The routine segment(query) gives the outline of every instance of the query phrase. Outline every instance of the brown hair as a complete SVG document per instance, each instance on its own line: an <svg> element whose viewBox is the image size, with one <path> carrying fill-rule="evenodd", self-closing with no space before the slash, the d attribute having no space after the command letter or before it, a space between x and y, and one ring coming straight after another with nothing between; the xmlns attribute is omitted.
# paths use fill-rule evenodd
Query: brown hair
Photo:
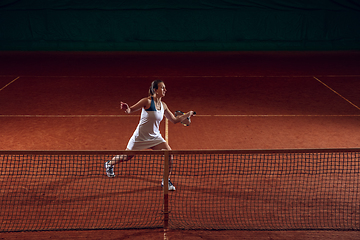
<svg viewBox="0 0 360 240"><path fill-rule="evenodd" d="M158 84L164 81L160 80L154 80L151 84L150 88L149 89L149 95L151 96L155 94L155 92L158 88Z"/></svg>

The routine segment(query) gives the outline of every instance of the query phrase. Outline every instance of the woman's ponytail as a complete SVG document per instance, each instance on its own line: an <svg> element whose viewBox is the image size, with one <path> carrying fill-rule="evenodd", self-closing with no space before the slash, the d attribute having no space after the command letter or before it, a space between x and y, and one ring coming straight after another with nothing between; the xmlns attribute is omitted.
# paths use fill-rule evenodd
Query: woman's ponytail
<svg viewBox="0 0 360 240"><path fill-rule="evenodd" d="M160 80L154 80L151 84L150 88L149 89L149 96L152 96L156 93L155 92L158 88L158 84L164 81Z"/></svg>

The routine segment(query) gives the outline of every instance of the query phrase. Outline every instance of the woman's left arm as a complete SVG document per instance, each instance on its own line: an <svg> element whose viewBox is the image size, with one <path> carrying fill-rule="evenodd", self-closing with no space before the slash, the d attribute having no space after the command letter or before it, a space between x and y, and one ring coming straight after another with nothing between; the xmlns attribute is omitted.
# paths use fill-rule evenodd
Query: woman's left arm
<svg viewBox="0 0 360 240"><path fill-rule="evenodd" d="M177 116L175 118L175 116L170 110L164 102L162 102L164 107L164 114L167 119L171 122L175 124L183 121L189 117L191 117L194 113L194 111L190 111L184 114L185 115Z"/></svg>

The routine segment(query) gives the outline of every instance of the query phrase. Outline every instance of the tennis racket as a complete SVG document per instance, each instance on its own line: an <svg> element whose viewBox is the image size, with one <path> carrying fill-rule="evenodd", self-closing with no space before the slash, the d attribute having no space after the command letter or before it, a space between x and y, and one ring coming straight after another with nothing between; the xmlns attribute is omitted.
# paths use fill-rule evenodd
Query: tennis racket
<svg viewBox="0 0 360 240"><path fill-rule="evenodd" d="M187 118L181 122L184 126L189 126L191 123L190 117ZM174 113L176 117L179 116L184 115L185 113L181 111L175 111L175 113ZM195 113L197 112L193 112L193 115L197 114Z"/></svg>

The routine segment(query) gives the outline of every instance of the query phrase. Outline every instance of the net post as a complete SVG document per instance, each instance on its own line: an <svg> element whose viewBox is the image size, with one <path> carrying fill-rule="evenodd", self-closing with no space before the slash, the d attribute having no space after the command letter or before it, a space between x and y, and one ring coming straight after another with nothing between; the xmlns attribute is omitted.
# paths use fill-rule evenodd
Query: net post
<svg viewBox="0 0 360 240"><path fill-rule="evenodd" d="M168 150L164 151L164 163L163 182L163 197L164 201L163 205L164 219L164 232L166 232L168 227L169 214L168 209L168 187L169 169L169 165L170 155Z"/></svg>

